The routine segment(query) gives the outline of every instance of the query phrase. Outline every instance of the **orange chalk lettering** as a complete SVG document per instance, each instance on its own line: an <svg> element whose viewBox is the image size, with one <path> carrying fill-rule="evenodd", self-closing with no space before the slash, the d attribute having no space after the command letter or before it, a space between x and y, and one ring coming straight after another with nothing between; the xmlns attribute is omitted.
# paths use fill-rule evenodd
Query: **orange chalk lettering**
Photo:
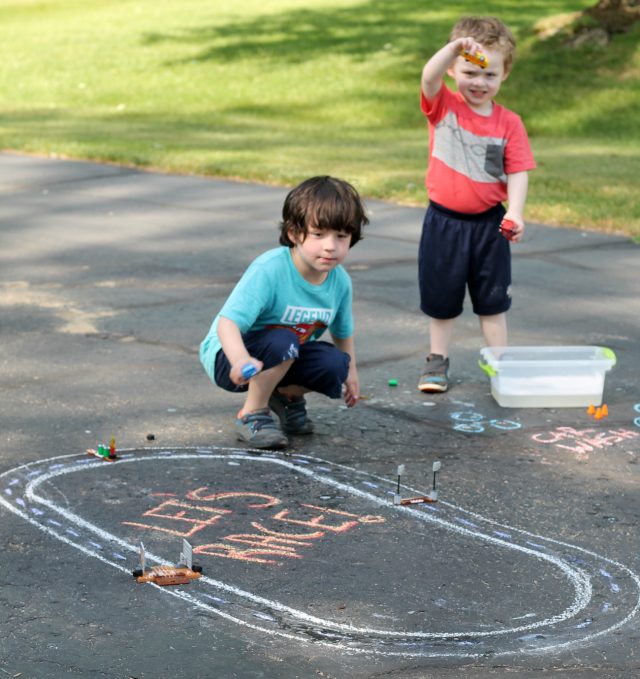
<svg viewBox="0 0 640 679"><path fill-rule="evenodd" d="M239 549L233 546L227 545L220 543L210 543L193 548L193 553L202 555L215 556L248 562L268 564L276 565L278 562L272 559L261 558L267 556L297 558L301 558L300 555L280 549L274 547L262 549Z"/></svg>
<svg viewBox="0 0 640 679"><path fill-rule="evenodd" d="M312 540L321 538L325 535L325 531L316 531L312 533L285 533L273 531L268 529L258 522L252 522L251 525L258 530L266 534L279 537L298 539L312 539Z"/></svg>
<svg viewBox="0 0 640 679"><path fill-rule="evenodd" d="M176 500L168 500L145 512L143 516L156 518L174 522L192 524L191 528L180 530L176 528L167 528L156 524L152 525L138 522L122 521L123 524L139 528L155 530L186 538L190 537L201 530L218 522L224 515L233 513L230 510L199 505L194 505Z"/></svg>
<svg viewBox="0 0 640 679"><path fill-rule="evenodd" d="M208 495L203 494L209 489L205 486L186 493L186 498L191 500L206 501L215 501L227 499L244 498L259 498L266 501L262 503L249 503L247 507L254 508L265 508L280 504L282 501L275 497L266 494L246 492L227 492L215 493Z"/></svg>

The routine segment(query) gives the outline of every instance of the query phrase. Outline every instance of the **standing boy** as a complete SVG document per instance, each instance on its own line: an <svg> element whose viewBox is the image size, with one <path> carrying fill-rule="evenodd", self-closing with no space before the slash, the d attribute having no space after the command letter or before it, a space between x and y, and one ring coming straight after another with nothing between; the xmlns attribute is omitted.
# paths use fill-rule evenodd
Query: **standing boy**
<svg viewBox="0 0 640 679"><path fill-rule="evenodd" d="M313 391L335 399L343 395L347 406L353 407L359 399L359 384L354 351L351 280L342 265L350 248L362 238L362 229L368 222L360 197L349 183L327 176L307 179L288 194L285 200L280 228L280 248L269 250L255 259L232 291L200 346L200 359L211 380L226 391L247 393L236 419L237 438L256 448L275 449L288 445L287 434L311 434L314 425L307 415L304 394ZM333 344L318 339L328 327ZM279 417L279 426L273 419L270 409Z"/></svg>
<svg viewBox="0 0 640 679"><path fill-rule="evenodd" d="M513 36L503 23L493 17L464 17L453 27L447 44L432 56L422 70L421 107L429 123L429 159L426 183L430 201L424 220L419 253L419 280L422 311L430 317L430 351L418 388L424 392L445 392L449 386L449 353L455 320L462 312L465 289L468 285L474 312L478 315L485 340L490 347L507 345L506 311L510 308L511 263L509 241L499 232L503 219L513 222L511 240L518 243L525 229L523 214L528 185L528 173L535 165L525 128L519 116L494 102L502 83L510 73L515 47ZM452 92L443 81L446 73L454 80L458 92ZM509 205L506 211L502 204L506 199Z"/></svg>

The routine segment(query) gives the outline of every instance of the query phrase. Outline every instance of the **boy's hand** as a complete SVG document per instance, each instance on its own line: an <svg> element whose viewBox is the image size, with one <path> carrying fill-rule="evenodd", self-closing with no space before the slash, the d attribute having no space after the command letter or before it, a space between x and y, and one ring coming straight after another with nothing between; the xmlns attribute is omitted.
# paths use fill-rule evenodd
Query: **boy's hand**
<svg viewBox="0 0 640 679"><path fill-rule="evenodd" d="M359 382L358 376L356 370L350 370L344 385L345 386L344 393L344 400L346 405L350 408L356 405L360 397Z"/></svg>
<svg viewBox="0 0 640 679"><path fill-rule="evenodd" d="M443 79L448 70L452 67L458 57L466 50L473 54L482 51L482 46L471 37L463 37L452 41L446 44L437 51L428 61L423 68L421 84L423 93L427 100L433 99L439 91L442 85Z"/></svg>
<svg viewBox="0 0 640 679"><path fill-rule="evenodd" d="M524 222L522 218L518 216L512 216L507 212L503 219L506 220L510 220L513 224L510 241L516 243L520 241L523 235L525 230L525 226Z"/></svg>
<svg viewBox="0 0 640 679"><path fill-rule="evenodd" d="M471 37L463 37L455 40L450 43L449 44L455 56L459 56L466 51L472 54L479 52L483 52L483 46Z"/></svg>
<svg viewBox="0 0 640 679"><path fill-rule="evenodd" d="M251 378L246 379L243 374L243 370L248 365L252 365L256 367L258 373L263 369L263 362L250 356L248 359L243 359L234 363L231 368L230 373L230 378L233 383L237 385L243 385L248 383Z"/></svg>

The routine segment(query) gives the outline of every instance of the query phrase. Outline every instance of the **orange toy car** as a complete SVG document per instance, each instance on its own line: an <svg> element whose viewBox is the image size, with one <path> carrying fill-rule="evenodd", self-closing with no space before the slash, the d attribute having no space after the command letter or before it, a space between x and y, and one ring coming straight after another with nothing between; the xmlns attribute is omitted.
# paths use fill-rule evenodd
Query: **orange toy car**
<svg viewBox="0 0 640 679"><path fill-rule="evenodd" d="M483 53L479 52L472 53L465 49L462 53L463 58L467 61L476 65L484 69L488 68L489 63L488 58Z"/></svg>
<svg viewBox="0 0 640 679"><path fill-rule="evenodd" d="M132 575L140 583L150 582L162 586L188 584L191 580L196 579L201 577L202 567L192 564L192 546L185 540L183 540L183 549L180 555L180 563L176 566L155 566L145 571L145 564L146 560L144 546L140 541L139 558L140 556L140 567L132 571Z"/></svg>

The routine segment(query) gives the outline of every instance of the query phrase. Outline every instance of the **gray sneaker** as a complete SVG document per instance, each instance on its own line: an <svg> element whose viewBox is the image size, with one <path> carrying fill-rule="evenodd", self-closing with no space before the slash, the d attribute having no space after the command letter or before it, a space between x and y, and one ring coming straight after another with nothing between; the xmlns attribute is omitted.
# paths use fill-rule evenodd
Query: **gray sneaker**
<svg viewBox="0 0 640 679"><path fill-rule="evenodd" d="M244 416L237 418L235 423L236 429L237 439L248 443L253 447L259 449L280 449L288 446L288 439L277 424L273 419L268 408L264 408L244 415Z"/></svg>
<svg viewBox="0 0 640 679"><path fill-rule="evenodd" d="M279 418L283 431L289 434L300 435L311 434L314 429L313 422L308 418L306 408L306 400L302 397L298 397L292 400L281 394L274 392L271 396L269 402L269 407Z"/></svg>
<svg viewBox="0 0 640 679"><path fill-rule="evenodd" d="M448 371L449 365L449 360L438 354L429 354L426 360L426 368L419 381L418 387L420 391L428 393L439 393L447 391L449 387Z"/></svg>

